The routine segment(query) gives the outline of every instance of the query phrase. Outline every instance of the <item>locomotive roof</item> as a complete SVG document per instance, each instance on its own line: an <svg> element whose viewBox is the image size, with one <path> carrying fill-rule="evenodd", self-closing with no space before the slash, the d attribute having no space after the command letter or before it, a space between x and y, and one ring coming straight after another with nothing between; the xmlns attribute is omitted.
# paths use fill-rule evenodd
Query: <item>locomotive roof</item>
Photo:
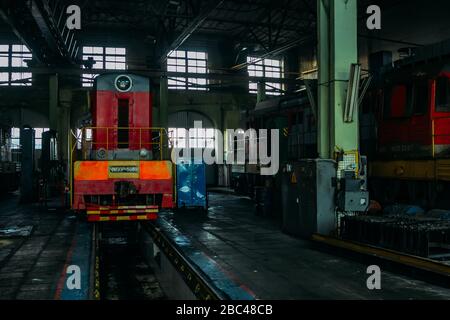
<svg viewBox="0 0 450 320"><path fill-rule="evenodd" d="M430 61L425 61L405 66L395 67L384 73L384 83L403 83L408 82L415 79L432 79L437 77L443 73L450 73L450 58L444 60Z"/></svg>
<svg viewBox="0 0 450 320"><path fill-rule="evenodd" d="M414 53L414 54L406 58L398 60L392 65L387 65L383 67L382 72L385 77L393 73L397 73L402 76L404 72L410 76L415 73L424 73L432 77L438 75L442 72L448 71L448 65L450 65L450 38L443 41L424 46L412 48Z"/></svg>
<svg viewBox="0 0 450 320"><path fill-rule="evenodd" d="M98 90L114 91L118 90L115 84L116 80L121 76L125 76L130 78L132 82L132 87L130 91L133 92L148 92L150 89L150 79L147 77L131 73L125 72L114 72L108 73L101 74L95 78L94 85L95 89Z"/></svg>

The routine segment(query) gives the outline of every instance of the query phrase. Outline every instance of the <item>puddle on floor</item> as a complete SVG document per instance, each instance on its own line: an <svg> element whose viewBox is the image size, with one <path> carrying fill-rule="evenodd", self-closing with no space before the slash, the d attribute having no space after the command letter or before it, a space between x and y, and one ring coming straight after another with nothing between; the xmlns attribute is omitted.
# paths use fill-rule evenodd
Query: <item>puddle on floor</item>
<svg viewBox="0 0 450 320"><path fill-rule="evenodd" d="M112 237L104 239L103 240L104 242L111 245L126 245L128 242L127 238L123 237Z"/></svg>
<svg viewBox="0 0 450 320"><path fill-rule="evenodd" d="M10 240L0 239L0 247L3 247L11 245L14 242Z"/></svg>
<svg viewBox="0 0 450 320"><path fill-rule="evenodd" d="M21 226L23 227L16 226L13 226L1 229L0 230L0 237L25 237L30 235L33 229L33 226Z"/></svg>

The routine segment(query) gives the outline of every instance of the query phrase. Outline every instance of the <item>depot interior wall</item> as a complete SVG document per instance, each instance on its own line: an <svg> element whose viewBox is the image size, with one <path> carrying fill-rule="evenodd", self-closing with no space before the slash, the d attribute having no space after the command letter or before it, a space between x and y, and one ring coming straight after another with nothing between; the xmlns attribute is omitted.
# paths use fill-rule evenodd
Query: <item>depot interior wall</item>
<svg viewBox="0 0 450 320"><path fill-rule="evenodd" d="M359 37L359 59L365 69L368 65L368 57L371 53L383 50L390 50L394 52L394 59L398 58L397 50L406 44L377 40L372 37L383 38L425 45L443 40L450 34L450 22L446 11L441 9L447 0L436 0L427 2L412 0L406 5L391 5L389 9L382 9L382 31L369 31L365 26L365 16L360 16L359 33L372 38ZM169 90L169 113L187 109L194 110L207 114L218 127L224 128L238 122L240 111L253 108L256 101L256 96L248 94L248 85L246 81L228 83L216 80L210 82L215 85L208 93ZM2 87L0 91L0 121L17 126L28 124L37 127L48 127L48 75L40 75L34 74L32 87ZM109 29L98 29L80 33L82 45L122 46L127 48L127 61L130 69L158 69L157 52L154 39L146 34L134 33L131 38L129 32ZM245 53L236 58L237 53L233 45L233 39L221 38L210 35L194 35L183 45L183 49L208 51L208 68L218 73L223 68L228 68L245 60ZM314 77L314 71L317 67L317 56L316 41L313 37L310 41L284 54L286 70L292 73L291 78L296 73ZM81 88L78 75L60 76L60 90L72 90L71 113L72 126L77 120L86 116L89 102L86 89ZM0 43L19 43L11 30L2 25L0 32ZM159 80L154 78L153 89L155 102L154 115L158 117L159 93Z"/></svg>
<svg viewBox="0 0 450 320"><path fill-rule="evenodd" d="M392 51L394 60L401 58L397 50L407 47L413 47L413 44L420 45L427 45L439 42L448 39L450 34L450 23L447 10L441 10L449 5L447 0L436 0L430 1L413 0L406 2L399 1L398 4L390 4L385 8L381 7L381 18L382 30L368 30L366 24L368 15L365 12L364 8L360 8L358 35L359 60L365 70L369 68L368 58L371 54L383 50ZM316 41L312 39L298 47L299 71L304 77L316 77L317 61L317 54Z"/></svg>
<svg viewBox="0 0 450 320"><path fill-rule="evenodd" d="M33 80L33 86L41 88L38 90L33 90L33 87L16 87L0 86L0 123L13 126L28 125L35 127L48 127L48 77L36 75ZM0 26L0 44L18 44L21 43L9 27L4 24Z"/></svg>

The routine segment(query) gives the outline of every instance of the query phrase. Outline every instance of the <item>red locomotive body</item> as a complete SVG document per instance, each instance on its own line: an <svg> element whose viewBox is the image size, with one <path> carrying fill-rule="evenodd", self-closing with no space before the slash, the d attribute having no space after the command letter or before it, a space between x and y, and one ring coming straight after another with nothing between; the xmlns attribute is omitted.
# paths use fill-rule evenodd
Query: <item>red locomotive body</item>
<svg viewBox="0 0 450 320"><path fill-rule="evenodd" d="M436 62L409 66L394 70L385 76L385 83L377 98L378 104L375 108L377 116L377 133L378 147L374 157L370 159L370 182L372 186L373 198L385 203L401 202L419 205L430 208L450 208L450 203L445 195L450 189L450 68L442 59Z"/></svg>
<svg viewBox="0 0 450 320"><path fill-rule="evenodd" d="M152 128L152 102L149 79L140 76L128 74L109 74L97 76L92 111L93 127L82 129L82 161L75 161L73 167L73 198L72 205L74 210L86 210L90 221L130 220L155 219L159 208L172 208L174 204L173 168L171 161L163 161L163 129Z"/></svg>
<svg viewBox="0 0 450 320"><path fill-rule="evenodd" d="M384 88L383 93L384 101L378 123L378 132L379 154L385 158L404 159L415 159L440 158L450 156L450 69L445 66L437 70L411 73L409 77L404 76L402 81L395 82Z"/></svg>
<svg viewBox="0 0 450 320"><path fill-rule="evenodd" d="M94 138L98 143L93 146L95 150L104 149L117 149L140 150L141 146L150 150L151 132L143 129L152 127L152 97L150 93L149 80L145 78L136 76L131 77L123 75L123 80L132 86L129 91L120 90L114 82L117 77L116 75L106 75L97 81L94 104L92 113L94 126L100 129L94 130ZM103 130L101 129L111 127L111 130ZM116 108L111 108L111 106L119 106ZM116 81L120 81L119 77Z"/></svg>

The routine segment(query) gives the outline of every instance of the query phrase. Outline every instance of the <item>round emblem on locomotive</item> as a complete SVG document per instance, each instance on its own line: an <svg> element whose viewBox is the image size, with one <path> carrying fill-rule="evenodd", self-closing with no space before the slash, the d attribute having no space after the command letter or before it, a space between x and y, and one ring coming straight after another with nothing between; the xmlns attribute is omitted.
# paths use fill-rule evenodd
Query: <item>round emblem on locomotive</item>
<svg viewBox="0 0 450 320"><path fill-rule="evenodd" d="M132 84L132 80L129 76L123 75L119 75L115 80L115 86L118 91L123 92L127 92L131 90L133 83Z"/></svg>

